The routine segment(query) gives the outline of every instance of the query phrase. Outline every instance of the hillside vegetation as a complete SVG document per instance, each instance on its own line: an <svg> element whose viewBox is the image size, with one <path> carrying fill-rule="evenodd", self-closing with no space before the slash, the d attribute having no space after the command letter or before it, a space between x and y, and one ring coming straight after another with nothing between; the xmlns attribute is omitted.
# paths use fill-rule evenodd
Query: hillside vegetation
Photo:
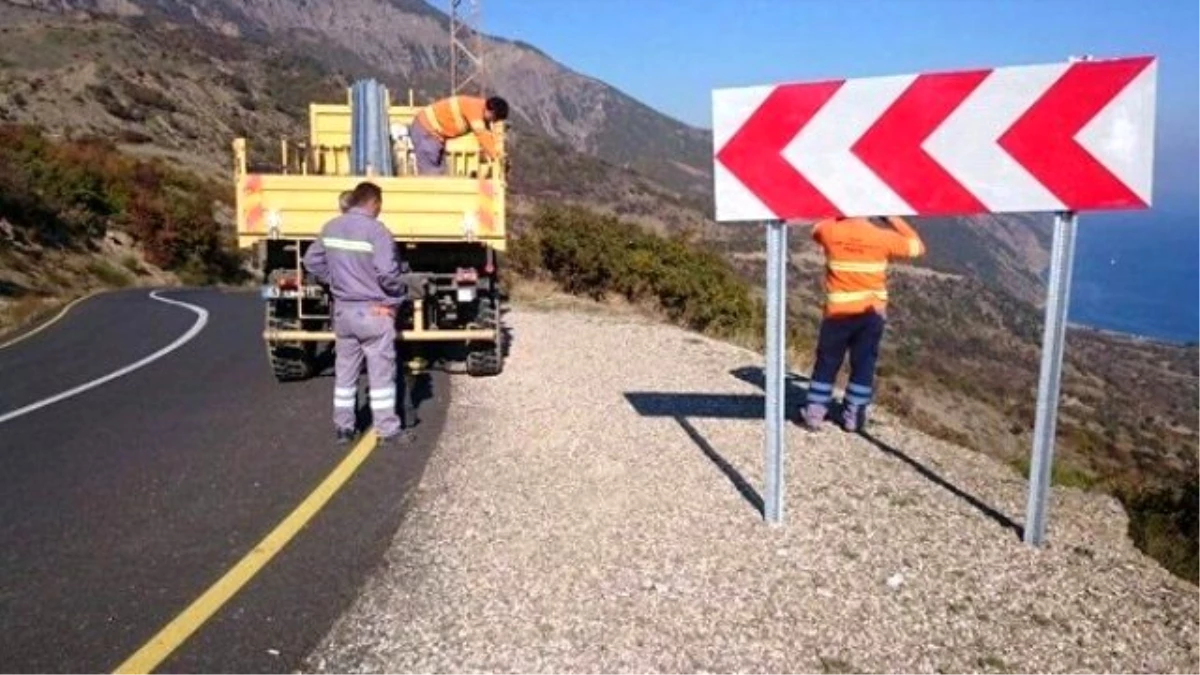
<svg viewBox="0 0 1200 675"><path fill-rule="evenodd" d="M21 244L68 250L86 250L113 228L131 235L153 265L180 273L185 279L201 283L234 279L239 275L239 257L233 250L228 227L217 220L218 209L229 204L229 188L168 167L162 161L137 159L120 154L109 141L88 138L55 143L45 138L37 129L22 126L0 125L0 219L7 221L16 233L12 240L0 240L0 252Z"/></svg>
<svg viewBox="0 0 1200 675"><path fill-rule="evenodd" d="M509 258L516 272L532 277L545 276L559 284L566 291L600 300L610 293L620 295L630 302L648 304L675 322L701 332L728 338L754 339L763 323L762 306L755 301L747 285L719 254L679 237L667 238L648 232L634 224L577 208L545 207L536 214L531 225L515 243Z"/></svg>

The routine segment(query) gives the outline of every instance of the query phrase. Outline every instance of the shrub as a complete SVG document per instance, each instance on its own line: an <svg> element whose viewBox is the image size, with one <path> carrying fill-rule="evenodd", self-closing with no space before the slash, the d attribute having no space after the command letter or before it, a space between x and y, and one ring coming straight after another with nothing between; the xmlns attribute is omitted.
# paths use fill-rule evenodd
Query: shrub
<svg viewBox="0 0 1200 675"><path fill-rule="evenodd" d="M1175 574L1194 583L1200 580L1200 483L1194 478L1187 485L1176 488L1166 488L1118 493L1129 514L1129 534L1139 548L1157 560Z"/></svg>
<svg viewBox="0 0 1200 675"><path fill-rule="evenodd" d="M227 187L172 168L157 160L141 160L121 155L108 140L82 139L58 143L50 142L36 129L24 126L0 125L0 218L6 219L42 245L83 250L110 227L124 230L140 240L150 263L171 270L187 267L190 273L211 280L233 280L240 276L240 257L214 215L214 205L230 200ZM91 272L115 282L117 278L98 268Z"/></svg>
<svg viewBox="0 0 1200 675"><path fill-rule="evenodd" d="M87 271L105 285L118 288L128 286L131 282L130 276L124 271L103 260L92 260L87 267Z"/></svg>
<svg viewBox="0 0 1200 675"><path fill-rule="evenodd" d="M121 142L138 145L149 143L153 141L153 137L141 131L130 129L124 129L119 132L118 137Z"/></svg>
<svg viewBox="0 0 1200 675"><path fill-rule="evenodd" d="M1051 484L1055 486L1068 487L1089 490L1096 486L1099 482L1095 474L1088 470L1078 467L1067 457L1055 457L1051 472ZM1011 466L1025 478L1029 480L1031 468L1031 459L1027 456L1022 456L1010 462Z"/></svg>
<svg viewBox="0 0 1200 675"><path fill-rule="evenodd" d="M549 277L568 292L601 300L611 293L635 302L648 302L657 306L672 320L693 329L723 337L762 331L762 308L753 300L749 287L719 254L677 238L666 238L644 231L639 226L575 207L541 209L523 235L515 241L509 261L515 271L526 275Z"/></svg>
<svg viewBox="0 0 1200 675"><path fill-rule="evenodd" d="M140 106L170 112L176 112L179 108L159 90L127 81L123 83L125 92L131 101Z"/></svg>

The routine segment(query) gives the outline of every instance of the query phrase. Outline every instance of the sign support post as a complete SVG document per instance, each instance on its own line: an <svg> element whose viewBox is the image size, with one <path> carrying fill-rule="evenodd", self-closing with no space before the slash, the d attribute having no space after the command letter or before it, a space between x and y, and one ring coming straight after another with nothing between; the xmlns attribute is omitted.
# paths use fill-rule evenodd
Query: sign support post
<svg viewBox="0 0 1200 675"><path fill-rule="evenodd" d="M786 276L788 252L786 225L780 220L770 220L766 228L767 241L766 284L767 305L766 330L765 408L766 421L764 519L770 524L780 524L783 518L784 506L783 489L785 398L786 302Z"/></svg>
<svg viewBox="0 0 1200 675"><path fill-rule="evenodd" d="M1041 547L1045 537L1050 486L1051 482L1065 338L1077 223L1077 215L1071 211L1056 214L1048 281L1036 417L1029 482L1029 492L1024 537L1025 544Z"/></svg>

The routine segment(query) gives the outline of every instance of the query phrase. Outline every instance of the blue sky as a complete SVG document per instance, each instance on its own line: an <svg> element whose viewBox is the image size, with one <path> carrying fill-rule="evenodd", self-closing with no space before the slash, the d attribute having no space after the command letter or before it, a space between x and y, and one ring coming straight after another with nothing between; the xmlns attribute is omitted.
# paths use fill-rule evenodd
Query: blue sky
<svg viewBox="0 0 1200 675"><path fill-rule="evenodd" d="M1193 0L507 0L482 0L485 32L528 42L576 71L601 79L667 114L697 126L710 127L710 93L713 88L832 78L871 76L978 67L1046 63L1083 53L1103 57L1151 54L1159 56L1156 207L1195 213L1200 176L1198 3Z"/></svg>

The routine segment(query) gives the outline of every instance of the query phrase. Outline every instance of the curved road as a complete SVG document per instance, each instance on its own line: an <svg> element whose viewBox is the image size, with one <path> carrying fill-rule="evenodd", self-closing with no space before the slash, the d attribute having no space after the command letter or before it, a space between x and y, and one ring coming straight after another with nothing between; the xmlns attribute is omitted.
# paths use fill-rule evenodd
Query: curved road
<svg viewBox="0 0 1200 675"><path fill-rule="evenodd" d="M0 670L8 672L106 672L123 663L248 553L326 478L349 451L332 443L330 377L283 385L271 378L260 337L262 306L255 294L207 290L162 292L161 296L207 310L207 322L194 338L145 366L71 397L22 414L12 413L126 367L174 343L200 322L197 312L153 299L144 289L97 296L79 304L54 326L0 351L0 522ZM449 393L445 376L433 375L415 384L415 442L401 448L377 448L333 497L267 565L156 669L165 672L292 672L352 599L369 569L381 559L443 423Z"/></svg>

